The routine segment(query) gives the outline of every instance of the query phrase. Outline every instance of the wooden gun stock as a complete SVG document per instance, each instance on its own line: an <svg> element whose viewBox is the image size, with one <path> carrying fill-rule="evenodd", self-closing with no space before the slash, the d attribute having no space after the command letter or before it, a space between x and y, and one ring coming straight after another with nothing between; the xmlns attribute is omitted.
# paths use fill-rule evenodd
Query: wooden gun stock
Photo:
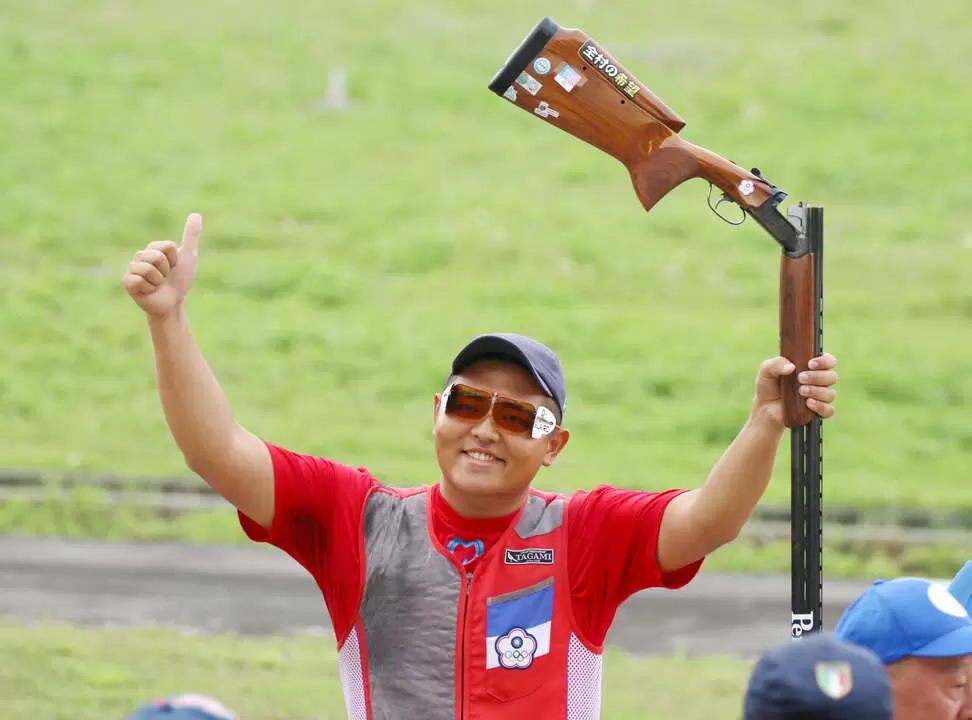
<svg viewBox="0 0 972 720"><path fill-rule="evenodd" d="M773 201L775 189L760 177L703 148L686 141L672 132L659 146L624 161L629 170L636 193L646 211L651 209L666 195L677 186L690 179L701 178L721 189L724 194L746 210L756 210Z"/></svg>
<svg viewBox="0 0 972 720"><path fill-rule="evenodd" d="M814 264L806 236L775 208L787 196L755 171L747 170L706 149L690 143L679 135L686 122L582 30L561 27L546 17L535 26L489 83L489 89L517 106L614 157L626 167L641 204L647 212L678 185L697 177L709 182L760 224L783 248L780 278L780 352L797 366L797 372L785 381L784 403L787 427L805 426L813 416L798 391L797 375L815 354L816 301Z"/></svg>

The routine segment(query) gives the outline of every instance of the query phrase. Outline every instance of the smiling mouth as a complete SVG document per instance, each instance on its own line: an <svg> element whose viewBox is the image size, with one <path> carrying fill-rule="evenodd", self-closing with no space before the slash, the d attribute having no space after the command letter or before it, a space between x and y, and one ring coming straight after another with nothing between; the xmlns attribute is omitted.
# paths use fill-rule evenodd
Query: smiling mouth
<svg viewBox="0 0 972 720"><path fill-rule="evenodd" d="M504 462L502 459L489 453L478 451L467 451L465 450L461 452L474 461L482 463L500 463Z"/></svg>

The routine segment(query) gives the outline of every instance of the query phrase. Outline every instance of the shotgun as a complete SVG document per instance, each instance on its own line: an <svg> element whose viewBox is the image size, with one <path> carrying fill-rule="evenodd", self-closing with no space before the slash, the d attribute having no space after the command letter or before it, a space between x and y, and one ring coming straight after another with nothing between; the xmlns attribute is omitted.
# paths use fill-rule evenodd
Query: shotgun
<svg viewBox="0 0 972 720"><path fill-rule="evenodd" d="M614 157L628 170L636 196L648 212L668 193L689 179L700 178L709 182L709 207L717 214L721 202L734 203L764 229L781 247L779 298L780 353L796 365L796 371L783 379L784 421L791 434L791 638L822 629L822 548L821 544L822 462L821 422L799 394L798 373L808 368L809 360L822 352L822 271L823 209L802 203L789 207L785 217L777 208L788 195L765 178L758 169L747 170L703 147L690 143L679 134L687 123L590 36L578 29L561 27L547 16L532 29L490 81L488 89L535 116ZM723 194L714 207L711 198L713 185Z"/></svg>

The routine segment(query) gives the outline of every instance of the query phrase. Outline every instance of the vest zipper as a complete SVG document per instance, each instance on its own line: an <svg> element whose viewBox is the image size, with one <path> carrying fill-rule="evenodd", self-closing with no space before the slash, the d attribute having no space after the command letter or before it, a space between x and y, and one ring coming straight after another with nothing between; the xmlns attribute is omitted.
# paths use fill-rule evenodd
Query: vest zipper
<svg viewBox="0 0 972 720"><path fill-rule="evenodd" d="M466 714L465 674L466 668L465 641L466 637L465 627L466 625L466 617L470 592L473 579L473 573L466 573L466 586L463 600L462 617L460 624L460 687L461 697L459 719L465 718Z"/></svg>

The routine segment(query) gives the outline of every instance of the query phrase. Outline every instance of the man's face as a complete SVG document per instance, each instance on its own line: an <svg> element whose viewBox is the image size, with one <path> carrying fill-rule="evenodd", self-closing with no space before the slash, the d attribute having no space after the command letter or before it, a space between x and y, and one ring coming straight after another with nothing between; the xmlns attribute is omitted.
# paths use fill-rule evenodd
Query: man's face
<svg viewBox="0 0 972 720"><path fill-rule="evenodd" d="M947 658L908 657L888 666L894 701L894 720L967 720L972 709L967 710L969 699L969 674L972 656Z"/></svg>
<svg viewBox="0 0 972 720"><path fill-rule="evenodd" d="M466 515L499 515L511 512L518 506L540 467L551 465L568 440L567 430L556 430L550 435L537 439L496 428L490 413L479 422L470 422L448 416L441 411L442 396L437 394L434 401L435 416L434 433L436 456L443 475L444 490L449 500L462 499L462 506L455 509ZM542 392L526 369L514 364L485 360L473 364L456 377L454 381L556 411L556 404Z"/></svg>
<svg viewBox="0 0 972 720"><path fill-rule="evenodd" d="M960 720L972 720L972 655L964 657L965 673L965 692L964 701L958 716Z"/></svg>

